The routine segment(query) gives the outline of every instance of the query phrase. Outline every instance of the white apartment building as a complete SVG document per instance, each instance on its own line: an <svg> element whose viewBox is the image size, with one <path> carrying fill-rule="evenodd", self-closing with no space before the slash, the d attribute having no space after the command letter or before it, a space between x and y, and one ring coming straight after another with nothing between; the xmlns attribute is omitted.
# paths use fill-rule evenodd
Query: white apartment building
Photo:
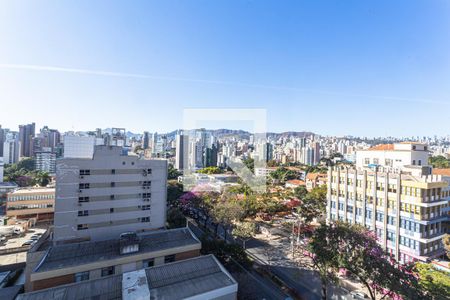
<svg viewBox="0 0 450 300"><path fill-rule="evenodd" d="M375 232L378 240L385 250L398 260L405 263L417 260L424 261L430 258L438 257L444 254L442 238L447 230L448 214L450 199L450 176L433 175L431 167L427 166L428 156L426 145L415 143L403 143L391 145L380 145L364 151L357 151L357 165L353 167L342 166L330 168L328 174L327 221L332 222L338 220L355 224L360 224Z"/></svg>
<svg viewBox="0 0 450 300"><path fill-rule="evenodd" d="M17 139L13 138L15 139L8 139L4 142L2 146L3 148L3 155L4 163L6 164L10 164L17 163L19 160L20 147L20 143Z"/></svg>
<svg viewBox="0 0 450 300"><path fill-rule="evenodd" d="M364 150L357 151L356 156L356 167L363 167L371 165L380 165L395 168L402 168L405 166L419 166L428 165L429 152L427 145L418 143L403 142L405 143L387 144L380 145Z"/></svg>
<svg viewBox="0 0 450 300"><path fill-rule="evenodd" d="M50 147L44 147L42 151L35 152L35 166L36 170L49 173L50 175L54 175L56 172L56 153L54 153Z"/></svg>
<svg viewBox="0 0 450 300"><path fill-rule="evenodd" d="M165 227L166 215L166 208L167 160L146 160L140 159L136 156L122 155L122 147L114 146L96 146L94 154L89 158L64 158L57 161L56 180L56 198L54 228L54 242L66 240L102 240L116 238L125 231L132 231L139 232L161 228Z"/></svg>

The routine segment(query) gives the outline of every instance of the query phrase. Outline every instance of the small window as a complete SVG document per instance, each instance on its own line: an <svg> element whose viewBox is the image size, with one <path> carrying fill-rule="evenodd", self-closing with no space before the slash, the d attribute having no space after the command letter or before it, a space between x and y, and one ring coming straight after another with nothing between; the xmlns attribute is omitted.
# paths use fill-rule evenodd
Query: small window
<svg viewBox="0 0 450 300"><path fill-rule="evenodd" d="M147 173L150 174L152 174L152 169L147 169Z"/></svg>
<svg viewBox="0 0 450 300"><path fill-rule="evenodd" d="M127 163L124 161L123 160L122 165L125 165Z"/></svg>
<svg viewBox="0 0 450 300"><path fill-rule="evenodd" d="M152 258L150 259L144 260L143 263L143 268L153 267L155 263L154 258Z"/></svg>
<svg viewBox="0 0 450 300"><path fill-rule="evenodd" d="M111 187L115 187L115 182L112 182L110 183Z"/></svg>
<svg viewBox="0 0 450 300"><path fill-rule="evenodd" d="M110 213L114 213L114 208L110 208Z"/></svg>
<svg viewBox="0 0 450 300"><path fill-rule="evenodd" d="M112 169L111 172L111 174L116 174L116 170L114 169Z"/></svg>
<svg viewBox="0 0 450 300"><path fill-rule="evenodd" d="M77 226L77 230L84 230L88 229L88 225L86 224L78 224Z"/></svg>
<svg viewBox="0 0 450 300"><path fill-rule="evenodd" d="M150 217L142 217L141 220L141 222L150 222Z"/></svg>
<svg viewBox="0 0 450 300"><path fill-rule="evenodd" d="M78 211L78 216L88 216L89 214L88 210L84 210L82 211Z"/></svg>
<svg viewBox="0 0 450 300"><path fill-rule="evenodd" d="M143 205L142 208L142 210L150 210L151 206L150 208L150 205Z"/></svg>
<svg viewBox="0 0 450 300"><path fill-rule="evenodd" d="M136 163L132 162L131 161L131 165L134 165Z"/></svg>
<svg viewBox="0 0 450 300"><path fill-rule="evenodd" d="M415 165L416 163L416 161L414 159L412 162L412 165Z"/></svg>
<svg viewBox="0 0 450 300"><path fill-rule="evenodd" d="M115 199L115 195L110 195L110 200L114 200Z"/></svg>
<svg viewBox="0 0 450 300"><path fill-rule="evenodd" d="M115 272L114 268L115 270L114 266L109 266L111 267L102 268L101 271L101 275L102 277L107 276L114 275L114 270Z"/></svg>
<svg viewBox="0 0 450 300"><path fill-rule="evenodd" d="M416 150L416 146L414 144L412 147L412 150Z"/></svg>
<svg viewBox="0 0 450 300"><path fill-rule="evenodd" d="M175 262L175 256L174 254L172 255L168 255L164 257L164 262L167 263Z"/></svg>
<svg viewBox="0 0 450 300"><path fill-rule="evenodd" d="M75 282L77 282L89 280L89 271L87 271L83 272L75 273Z"/></svg>
<svg viewBox="0 0 450 300"><path fill-rule="evenodd" d="M89 202L89 197L79 197L79 201L80 203L83 202Z"/></svg>

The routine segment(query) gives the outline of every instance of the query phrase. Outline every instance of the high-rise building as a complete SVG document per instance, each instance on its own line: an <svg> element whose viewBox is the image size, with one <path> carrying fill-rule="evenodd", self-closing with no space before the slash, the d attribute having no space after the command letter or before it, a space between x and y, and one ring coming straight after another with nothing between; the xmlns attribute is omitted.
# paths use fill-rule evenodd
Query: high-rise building
<svg viewBox="0 0 450 300"><path fill-rule="evenodd" d="M32 156L33 146L33 139L35 135L35 123L31 123L31 124L24 125L20 125L19 127L19 131L20 153L20 157L30 157Z"/></svg>
<svg viewBox="0 0 450 300"><path fill-rule="evenodd" d="M6 136L5 131L1 126L0 124L0 157L3 157L3 145L5 141Z"/></svg>
<svg viewBox="0 0 450 300"><path fill-rule="evenodd" d="M422 261L443 255L444 251L441 240L446 230L446 224L449 218L446 211L450 203L450 174L440 172L427 165L429 152L426 145L417 143L401 143L377 146L364 151L357 151L357 162L355 167L347 167L341 166L332 168L328 170L327 221L332 222L337 220L360 224L366 227L375 233L379 242L385 250L398 260L405 263L417 260Z"/></svg>
<svg viewBox="0 0 450 300"><path fill-rule="evenodd" d="M180 133L176 135L176 139L175 156L176 154L175 161L175 168L178 170L183 170L187 165L188 143L188 139L189 137L181 132L182 133Z"/></svg>
<svg viewBox="0 0 450 300"><path fill-rule="evenodd" d="M7 164L11 164L16 163L19 161L20 149L20 142L19 142L16 134L12 133L10 133L6 138L3 144L1 145L3 149L3 155L4 163Z"/></svg>
<svg viewBox="0 0 450 300"><path fill-rule="evenodd" d="M4 170L4 168L3 157L0 157L0 182L3 182Z"/></svg>
<svg viewBox="0 0 450 300"><path fill-rule="evenodd" d="M57 170L56 179L57 185L54 230L54 240L57 242L65 240L99 240L116 238L125 231L139 232L161 228L165 227L166 215L166 202L167 160L143 160L135 156L123 155L122 147L114 146L96 146L93 156L89 158L64 158L57 161Z"/></svg>
<svg viewBox="0 0 450 300"><path fill-rule="evenodd" d="M56 172L56 153L52 151L52 148L48 147L43 147L41 151L35 152L35 168L36 170L49 173L50 175L54 175Z"/></svg>
<svg viewBox="0 0 450 300"><path fill-rule="evenodd" d="M142 139L142 147L144 150L149 148L150 146L150 137L149 132L145 131L143 134Z"/></svg>

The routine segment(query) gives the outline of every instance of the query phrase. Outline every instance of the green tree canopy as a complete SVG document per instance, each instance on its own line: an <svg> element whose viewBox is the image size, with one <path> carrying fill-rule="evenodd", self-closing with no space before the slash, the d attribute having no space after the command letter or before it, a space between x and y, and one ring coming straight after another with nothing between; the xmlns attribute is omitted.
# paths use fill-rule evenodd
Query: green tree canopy
<svg viewBox="0 0 450 300"><path fill-rule="evenodd" d="M450 299L450 275L446 272L435 269L431 264L423 263L417 263L414 267L414 271L418 272L419 278L419 284L427 293L430 296L434 299L439 300Z"/></svg>

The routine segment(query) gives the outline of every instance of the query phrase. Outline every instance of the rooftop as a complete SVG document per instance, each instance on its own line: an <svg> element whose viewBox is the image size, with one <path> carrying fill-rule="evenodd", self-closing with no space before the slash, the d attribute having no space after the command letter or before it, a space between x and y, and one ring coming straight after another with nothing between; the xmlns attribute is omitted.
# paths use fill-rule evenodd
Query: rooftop
<svg viewBox="0 0 450 300"><path fill-rule="evenodd" d="M38 187L34 188L32 187L28 187L26 188L20 188L10 193L13 195L24 194L28 194L45 193L55 193L55 188L44 188Z"/></svg>
<svg viewBox="0 0 450 300"><path fill-rule="evenodd" d="M381 144L372 147L366 150L371 151L393 151L394 149L394 145L392 144Z"/></svg>
<svg viewBox="0 0 450 300"><path fill-rule="evenodd" d="M44 258L42 262L34 272L43 272L85 264L106 260L111 260L120 257L135 255L141 253L153 252L172 248L198 244L200 245L200 242L188 228L179 228L177 229L159 231L140 235L139 249L137 252L126 254L120 254L120 242L119 238L111 240L99 241L93 241L69 244L54 245L49 248L48 253Z"/></svg>
<svg viewBox="0 0 450 300"><path fill-rule="evenodd" d="M221 265L213 255L207 255L153 267L142 270L135 271L113 276L70 284L24 294L18 296L17 300L42 300L53 299L58 300L71 299L75 300L84 299L95 299L108 300L131 299L133 295L150 295L149 299L183 299L223 288L230 287L232 292L237 292L237 283L231 276ZM130 279L139 279L139 284L129 285Z"/></svg>
<svg viewBox="0 0 450 300"><path fill-rule="evenodd" d="M444 169L434 168L432 171L433 174L435 175L450 176L450 168L448 169Z"/></svg>

